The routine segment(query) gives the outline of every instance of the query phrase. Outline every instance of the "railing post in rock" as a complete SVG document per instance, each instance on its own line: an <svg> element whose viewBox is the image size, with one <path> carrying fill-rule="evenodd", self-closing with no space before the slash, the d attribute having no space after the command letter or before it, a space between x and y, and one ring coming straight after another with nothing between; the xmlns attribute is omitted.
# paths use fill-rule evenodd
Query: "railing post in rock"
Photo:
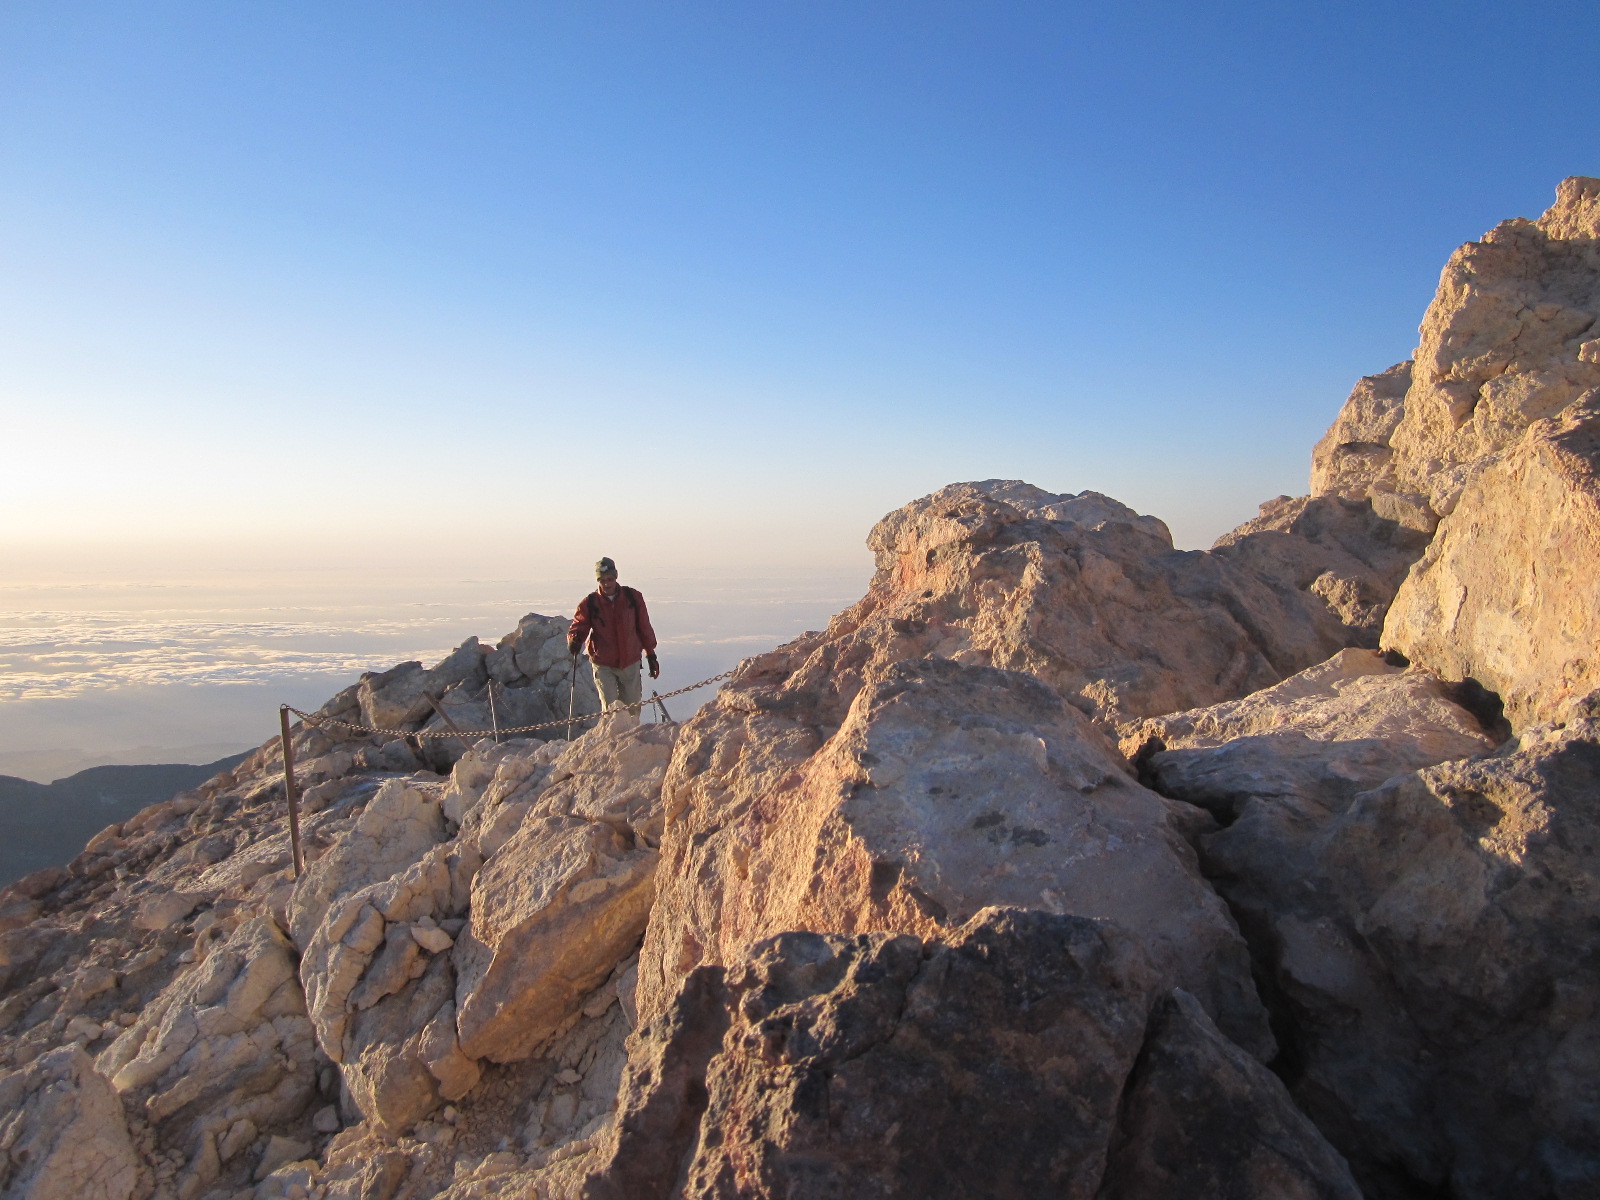
<svg viewBox="0 0 1600 1200"><path fill-rule="evenodd" d="M293 751L290 733L289 705L280 705L281 744L288 811L294 876L298 880L303 869L298 812L298 794L294 771Z"/></svg>

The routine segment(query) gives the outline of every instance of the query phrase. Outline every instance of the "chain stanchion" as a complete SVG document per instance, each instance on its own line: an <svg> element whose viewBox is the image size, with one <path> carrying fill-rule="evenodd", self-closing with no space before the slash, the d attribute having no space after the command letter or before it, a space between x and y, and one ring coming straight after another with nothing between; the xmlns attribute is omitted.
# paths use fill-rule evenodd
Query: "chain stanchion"
<svg viewBox="0 0 1600 1200"><path fill-rule="evenodd" d="M287 714L291 713L308 723L321 726L334 726L364 734L384 734L391 737L425 739L458 738L462 740L529 733L567 726L589 720L600 714L573 715L568 718L524 726L486 730L459 730L445 718L450 727L446 730L409 730L370 726L303 711L288 705L281 705L285 734L287 738ZM661 695L653 693L650 703L654 704L730 678L736 673L734 669ZM626 706L636 710L644 706L644 701Z"/></svg>
<svg viewBox="0 0 1600 1200"><path fill-rule="evenodd" d="M281 744L294 876L298 881L303 868L298 813L298 790L294 772L293 750L290 731L289 712L294 711L287 705L280 705Z"/></svg>
<svg viewBox="0 0 1600 1200"><path fill-rule="evenodd" d="M472 747L466 736L444 710L438 699L428 692L424 690L423 695L446 726L457 738L461 743L464 749L470 751ZM491 733L498 741L497 729Z"/></svg>

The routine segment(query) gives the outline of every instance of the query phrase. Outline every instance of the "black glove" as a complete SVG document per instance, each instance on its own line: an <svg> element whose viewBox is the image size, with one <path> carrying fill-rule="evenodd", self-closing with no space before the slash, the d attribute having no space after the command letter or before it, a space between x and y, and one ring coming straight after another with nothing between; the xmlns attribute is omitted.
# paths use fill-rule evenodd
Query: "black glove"
<svg viewBox="0 0 1600 1200"><path fill-rule="evenodd" d="M646 651L646 657L648 664L650 678L655 679L659 677L660 670L658 658L654 651Z"/></svg>
<svg viewBox="0 0 1600 1200"><path fill-rule="evenodd" d="M569 655L576 657L580 652L582 641L581 639L573 639L568 642Z"/></svg>

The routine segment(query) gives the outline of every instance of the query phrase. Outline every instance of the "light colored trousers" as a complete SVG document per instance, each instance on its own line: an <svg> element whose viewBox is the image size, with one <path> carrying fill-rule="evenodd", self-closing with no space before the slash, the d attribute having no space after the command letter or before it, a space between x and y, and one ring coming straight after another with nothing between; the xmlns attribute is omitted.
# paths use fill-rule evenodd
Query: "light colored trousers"
<svg viewBox="0 0 1600 1200"><path fill-rule="evenodd" d="M593 663L593 674L603 709L608 710L620 705L638 705L642 696L641 668L638 663L618 668ZM632 708L633 720L638 721L639 707Z"/></svg>

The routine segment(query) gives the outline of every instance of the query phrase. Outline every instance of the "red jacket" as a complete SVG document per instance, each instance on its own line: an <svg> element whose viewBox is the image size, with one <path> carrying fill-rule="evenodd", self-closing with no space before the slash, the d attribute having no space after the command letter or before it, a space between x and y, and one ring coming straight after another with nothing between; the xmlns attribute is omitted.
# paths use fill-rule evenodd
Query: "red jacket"
<svg viewBox="0 0 1600 1200"><path fill-rule="evenodd" d="M637 665L643 652L656 650L657 642L643 597L637 590L622 585L615 599L609 599L598 589L584 597L578 606L568 634L569 643L588 636L587 652L594 663L615 668Z"/></svg>

